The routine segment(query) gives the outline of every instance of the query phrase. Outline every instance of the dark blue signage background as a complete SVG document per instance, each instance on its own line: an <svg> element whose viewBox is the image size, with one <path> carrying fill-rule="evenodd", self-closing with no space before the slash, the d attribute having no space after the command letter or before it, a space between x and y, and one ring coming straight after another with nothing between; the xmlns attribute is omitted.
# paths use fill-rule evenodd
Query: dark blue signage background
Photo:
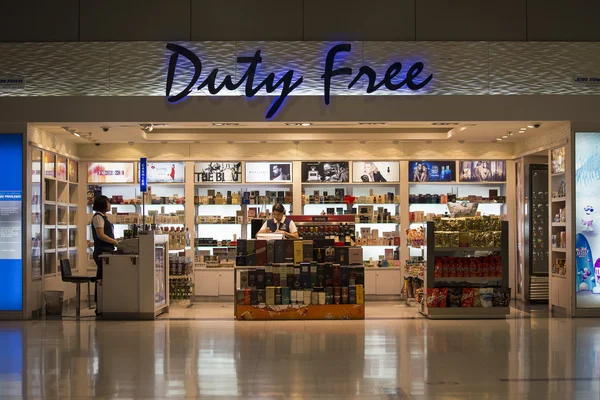
<svg viewBox="0 0 600 400"><path fill-rule="evenodd" d="M147 158L140 158L140 165L139 169L140 173L139 179L140 187L140 192L146 192L147 190Z"/></svg>
<svg viewBox="0 0 600 400"><path fill-rule="evenodd" d="M409 182L452 182L456 180L456 174L455 169L456 165L456 161L409 161Z"/></svg>
<svg viewBox="0 0 600 400"><path fill-rule="evenodd" d="M22 277L23 273L22 262L22 171L23 143L22 134L0 134L0 147L5 165L10 166L11 172L4 175L0 181L0 307L0 311L22 311Z"/></svg>

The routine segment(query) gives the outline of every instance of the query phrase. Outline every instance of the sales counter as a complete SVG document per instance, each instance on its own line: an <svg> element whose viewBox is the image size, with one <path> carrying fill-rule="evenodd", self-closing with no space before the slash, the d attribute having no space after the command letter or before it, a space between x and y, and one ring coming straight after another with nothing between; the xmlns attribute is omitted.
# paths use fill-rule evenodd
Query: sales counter
<svg viewBox="0 0 600 400"><path fill-rule="evenodd" d="M154 319L159 315L168 311L169 305L167 257L168 259L168 235L158 235L151 232L140 234L139 238L128 239L125 254L110 254L101 256L103 264L103 278L99 286L98 309L105 319L130 319L134 320L143 319Z"/></svg>

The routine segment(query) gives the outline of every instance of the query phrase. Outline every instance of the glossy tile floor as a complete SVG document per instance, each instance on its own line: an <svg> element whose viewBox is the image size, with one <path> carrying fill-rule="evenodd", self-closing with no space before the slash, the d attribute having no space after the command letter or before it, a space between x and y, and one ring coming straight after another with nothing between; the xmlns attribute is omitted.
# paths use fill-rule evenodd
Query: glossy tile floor
<svg viewBox="0 0 600 400"><path fill-rule="evenodd" d="M163 319L152 322L129 322L95 321L90 318L77 322L72 319L18 322L0 322L0 399L40 398L47 399L87 399L198 398L247 399L251 398L372 399L600 399L600 321L595 319L550 319L543 310L533 315L527 311L516 311L508 320L451 321L430 321L417 316L415 310L394 303L370 303L365 321L241 322L221 318L227 304L199 304L187 310L178 310L182 318L198 315L201 320ZM395 312L404 315L404 319L387 319Z"/></svg>

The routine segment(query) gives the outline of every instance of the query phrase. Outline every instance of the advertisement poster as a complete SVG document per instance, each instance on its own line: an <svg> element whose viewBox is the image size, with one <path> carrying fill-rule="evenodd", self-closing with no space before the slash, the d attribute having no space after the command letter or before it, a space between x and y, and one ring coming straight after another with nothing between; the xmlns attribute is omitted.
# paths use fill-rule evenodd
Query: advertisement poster
<svg viewBox="0 0 600 400"><path fill-rule="evenodd" d="M220 183L221 182L227 182L242 183L242 163L238 161L233 161L231 162L199 162L195 163L194 174L194 179L195 183L210 182Z"/></svg>
<svg viewBox="0 0 600 400"><path fill-rule="evenodd" d="M183 183L185 180L185 166L184 162L156 162L158 163L148 162L147 165L146 175L148 184L153 183Z"/></svg>
<svg viewBox="0 0 600 400"><path fill-rule="evenodd" d="M317 183L320 182L349 182L349 162L339 162L336 161L332 162L302 162L302 182L306 183L313 182Z"/></svg>
<svg viewBox="0 0 600 400"><path fill-rule="evenodd" d="M409 161L409 182L452 182L456 180L456 161Z"/></svg>
<svg viewBox="0 0 600 400"><path fill-rule="evenodd" d="M576 235L575 245L576 287L576 308L600 308L600 224L596 220L596 211L600 206L600 133L578 132L575 135L575 199L576 212L574 223Z"/></svg>
<svg viewBox="0 0 600 400"><path fill-rule="evenodd" d="M47 177L55 177L55 155L47 152L44 152L43 159L44 157L44 176Z"/></svg>
<svg viewBox="0 0 600 400"><path fill-rule="evenodd" d="M369 161L365 162L359 161L361 162L353 162L353 169L352 174L353 178L353 182L363 183L372 182L399 182L399 162L373 162Z"/></svg>
<svg viewBox="0 0 600 400"><path fill-rule="evenodd" d="M88 183L134 183L134 162L106 162L104 163L88 163Z"/></svg>
<svg viewBox="0 0 600 400"><path fill-rule="evenodd" d="M77 162L73 160L69 160L68 162L69 170L69 181L72 182L78 182L78 164Z"/></svg>
<svg viewBox="0 0 600 400"><path fill-rule="evenodd" d="M565 146L559 148L551 150L551 156L552 160L551 165L551 174L565 173Z"/></svg>
<svg viewBox="0 0 600 400"><path fill-rule="evenodd" d="M292 182L292 162L248 162L245 164L246 168L246 182L251 183L280 182Z"/></svg>
<svg viewBox="0 0 600 400"><path fill-rule="evenodd" d="M506 162L502 160L477 160L475 161L460 161L459 176L459 182L506 182Z"/></svg>
<svg viewBox="0 0 600 400"><path fill-rule="evenodd" d="M23 276L22 247L23 236L22 221L23 204L22 200L23 182L22 168L23 158L23 136L19 134L0 134L0 148L2 148L2 157L6 165L15 166L12 171L0 180L0 271L2 271L2 279L0 279L0 311L22 311L23 288L22 281Z"/></svg>
<svg viewBox="0 0 600 400"><path fill-rule="evenodd" d="M57 155L56 162L56 178L59 179L63 180L67 180L67 162L66 158L58 156Z"/></svg>

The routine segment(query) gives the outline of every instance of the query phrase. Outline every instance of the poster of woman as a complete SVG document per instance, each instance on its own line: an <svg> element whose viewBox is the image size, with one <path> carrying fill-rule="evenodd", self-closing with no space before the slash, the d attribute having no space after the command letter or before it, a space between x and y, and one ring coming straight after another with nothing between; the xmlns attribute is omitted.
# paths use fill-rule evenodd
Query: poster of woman
<svg viewBox="0 0 600 400"><path fill-rule="evenodd" d="M506 182L506 162L502 160L477 160L475 161L460 161L459 176L459 182Z"/></svg>
<svg viewBox="0 0 600 400"><path fill-rule="evenodd" d="M365 183L372 182L399 182L399 162L383 162L361 161L359 162L353 162L353 169L352 174L353 178L353 182Z"/></svg>

